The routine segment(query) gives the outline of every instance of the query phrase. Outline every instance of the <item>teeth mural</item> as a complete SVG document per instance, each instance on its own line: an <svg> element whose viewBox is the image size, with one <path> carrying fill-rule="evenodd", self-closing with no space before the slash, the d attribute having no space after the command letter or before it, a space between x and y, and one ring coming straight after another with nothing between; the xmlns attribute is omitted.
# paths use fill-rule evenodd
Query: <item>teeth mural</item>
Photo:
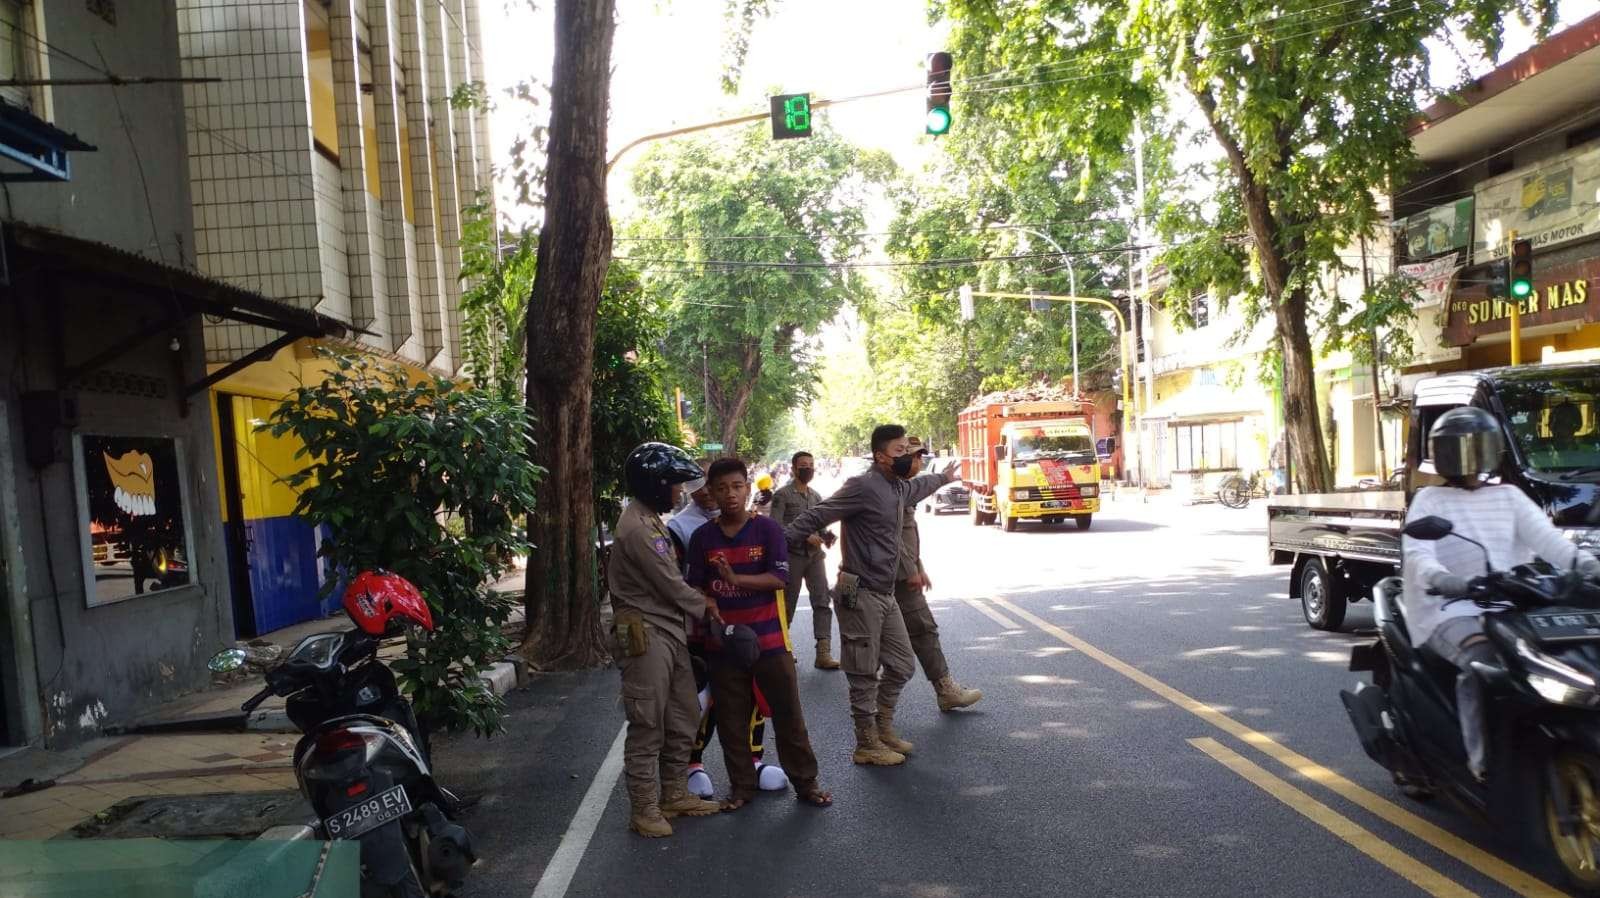
<svg viewBox="0 0 1600 898"><path fill-rule="evenodd" d="M114 487L114 501L118 508L131 516L148 516L156 514L153 463L149 454L135 450L131 450L116 458L102 452L109 475Z"/></svg>

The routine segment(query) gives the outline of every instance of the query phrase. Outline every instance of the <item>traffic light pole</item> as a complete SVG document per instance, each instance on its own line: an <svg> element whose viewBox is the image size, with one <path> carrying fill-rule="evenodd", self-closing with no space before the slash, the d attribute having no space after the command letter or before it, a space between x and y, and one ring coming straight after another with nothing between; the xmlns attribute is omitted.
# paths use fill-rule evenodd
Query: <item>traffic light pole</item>
<svg viewBox="0 0 1600 898"><path fill-rule="evenodd" d="M688 134L752 123L770 121L771 111L760 113L715 120L645 135L625 144L609 160L606 171L608 176L625 154L639 146L652 142ZM919 88L902 87L837 99L823 99L810 101L809 107L813 110L868 99L910 92Z"/></svg>
<svg viewBox="0 0 1600 898"><path fill-rule="evenodd" d="M1508 300L1511 304L1510 317L1510 365L1514 367L1521 365L1521 341L1520 298L1513 296ZM1509 230L1506 237L1507 279L1508 287L1512 282L1512 273L1510 269L1514 246L1518 235L1516 230Z"/></svg>

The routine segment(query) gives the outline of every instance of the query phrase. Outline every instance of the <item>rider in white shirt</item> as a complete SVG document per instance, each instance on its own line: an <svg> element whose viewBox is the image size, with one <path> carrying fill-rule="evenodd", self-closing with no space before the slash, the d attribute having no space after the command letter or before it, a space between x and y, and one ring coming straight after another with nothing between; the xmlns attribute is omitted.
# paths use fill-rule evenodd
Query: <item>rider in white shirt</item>
<svg viewBox="0 0 1600 898"><path fill-rule="evenodd" d="M1434 515L1451 521L1454 533L1480 542L1489 552L1488 562L1497 570L1507 570L1538 557L1559 568L1577 567L1588 579L1600 579L1600 560L1573 545L1520 488L1487 482L1500 467L1505 447L1499 423L1483 409L1467 407L1445 412L1432 427L1427 440L1436 471L1449 485L1420 489L1409 506L1407 522ZM1472 772L1481 780L1486 776L1486 737L1482 707L1481 680L1470 667L1474 660L1492 664L1495 655L1482 626L1483 609L1471 601L1448 601L1468 594L1472 578L1486 573L1484 552L1464 539L1416 540L1403 537L1404 608L1412 642L1446 659L1461 670L1456 683L1458 714Z"/></svg>

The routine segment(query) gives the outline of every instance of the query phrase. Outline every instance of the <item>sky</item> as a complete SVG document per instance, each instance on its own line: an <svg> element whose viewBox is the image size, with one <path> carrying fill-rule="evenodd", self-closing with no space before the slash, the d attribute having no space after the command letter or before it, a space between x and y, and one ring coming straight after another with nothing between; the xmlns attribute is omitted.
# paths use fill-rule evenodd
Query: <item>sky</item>
<svg viewBox="0 0 1600 898"><path fill-rule="evenodd" d="M926 0L787 0L755 29L739 96L731 98L720 89L725 27L722 0L618 0L618 25L613 49L612 112L608 139L613 150L636 138L655 132L729 116L765 112L770 93L810 93L814 100L924 84L923 58L939 48L948 29L928 25ZM923 132L924 100L919 90L887 98L867 100L818 111L818 120L858 145L888 151L903 167L918 168L934 148ZM499 20L487 15L484 53L491 94L533 73L548 81L551 63L549 10L554 0L542 0L540 13L528 13L522 1L513 0L516 9ZM510 139L525 128L517 104L503 100L491 120L497 163L507 163ZM636 150L624 159L610 180L614 211L626 212L628 164L642 155ZM504 0L485 0L485 13ZM526 211L512 220L526 220Z"/></svg>

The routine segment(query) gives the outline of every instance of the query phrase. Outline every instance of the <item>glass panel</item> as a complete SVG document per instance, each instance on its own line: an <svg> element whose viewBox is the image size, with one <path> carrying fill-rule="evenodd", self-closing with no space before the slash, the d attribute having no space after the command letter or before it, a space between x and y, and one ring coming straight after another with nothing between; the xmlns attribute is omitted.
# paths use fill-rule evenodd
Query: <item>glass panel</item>
<svg viewBox="0 0 1600 898"><path fill-rule="evenodd" d="M20 79L28 76L29 67L26 63L26 53L31 40L24 26L26 18L24 4L13 0L0 0L0 79ZM7 102L25 109L31 106L31 89L18 86L0 87L0 97Z"/></svg>
<svg viewBox="0 0 1600 898"><path fill-rule="evenodd" d="M79 440L84 506L87 510L87 532L83 534L89 545L93 580L87 601L92 607L161 590L185 586L191 582L188 533L180 479L176 439L155 437L119 437L84 435Z"/></svg>
<svg viewBox="0 0 1600 898"><path fill-rule="evenodd" d="M1600 435L1596 429L1596 403L1600 393L1600 377L1589 371L1582 370L1566 374L1552 373L1537 379L1517 380L1502 383L1498 389L1508 417L1513 439L1527 463L1539 470L1567 473L1569 477L1590 479L1600 473Z"/></svg>

